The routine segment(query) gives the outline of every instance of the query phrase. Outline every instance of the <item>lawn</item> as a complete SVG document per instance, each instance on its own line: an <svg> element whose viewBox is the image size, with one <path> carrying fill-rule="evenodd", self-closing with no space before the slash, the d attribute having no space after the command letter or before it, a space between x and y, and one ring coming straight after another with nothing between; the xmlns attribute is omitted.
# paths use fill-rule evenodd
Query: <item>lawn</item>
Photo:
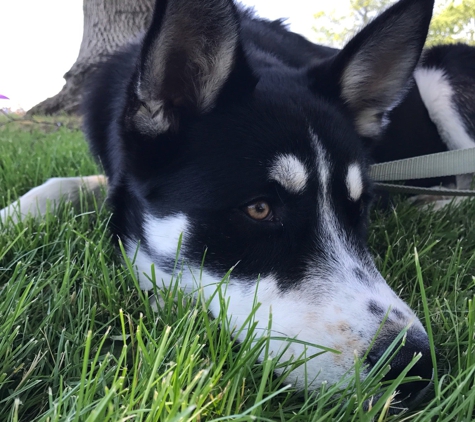
<svg viewBox="0 0 475 422"><path fill-rule="evenodd" d="M223 315L211 318L201 297L195 303L177 290L161 293L165 304L157 313L151 309L148 296L139 290L131 263L121 259L111 246L107 225L110 214L101 203L94 212L79 212L65 204L57 213L39 221L27 220L17 224L0 225L0 421L222 421L226 420L311 421L471 421L475 418L475 203L469 201L458 207L450 207L438 212L423 212L398 199L394 211L373 211L369 243L379 268L390 284L417 312L430 334L437 366L432 396L417 409L398 415L389 415L387 409L398 384L381 385L381 378L387 368L383 367L362 383L352 377L342 384L313 392L295 392L272 372L278 364L270 358L259 364L255 359L266 346L266 338L253 342L252 329L243 344L235 343ZM81 132L70 126L8 123L0 121L0 208L49 177L96 174L98 170L89 155ZM363 404L381 388L386 392L367 409ZM285 371L303 362L295 361L284 365ZM356 373L363 363L355 361Z"/></svg>

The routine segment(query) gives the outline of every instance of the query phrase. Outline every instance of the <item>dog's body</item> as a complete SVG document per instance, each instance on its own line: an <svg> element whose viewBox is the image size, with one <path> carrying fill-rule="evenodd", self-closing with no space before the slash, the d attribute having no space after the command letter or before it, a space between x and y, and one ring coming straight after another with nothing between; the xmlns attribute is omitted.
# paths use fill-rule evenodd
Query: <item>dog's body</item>
<svg viewBox="0 0 475 422"><path fill-rule="evenodd" d="M372 157L379 162L399 159L446 151L475 147L475 47L462 44L435 46L423 52L420 62L414 73L415 82L402 102L388 114L389 122L381 141L377 143ZM469 189L472 178L470 175L456 177L456 185L457 189ZM436 184L434 180L428 179L416 182L424 187Z"/></svg>
<svg viewBox="0 0 475 422"><path fill-rule="evenodd" d="M224 294L232 327L245 324L256 302L261 303L254 317L258 331L267 334L271 314L273 334L302 342L271 341L270 350L276 356L285 349L282 359L319 353L318 345L336 349L341 354L323 353L292 372L288 379L301 388L319 386L324 380L334 384L353 367L355 353L373 366L402 329L408 329L406 346L399 353L387 378L396 377L417 352L423 356L410 373L428 380L432 372L428 338L421 323L405 303L390 289L374 265L364 242L371 191L367 170L372 146L376 159L383 160L470 146L475 136L473 105L457 94L459 73L442 74L444 60L450 60L443 47L429 51L414 74L418 86L410 84L424 44L432 8L432 0L402 0L357 35L341 52L312 44L279 24L260 20L243 11L238 11L230 0L158 0L151 27L141 45L132 45L109 60L99 70L85 102L85 128L94 154L98 156L107 176L109 201L113 212L111 228L135 263L142 289L167 286L174 273L177 243L183 235L179 263L185 263L180 285L192 294L201 288L214 316L220 312L221 303L215 289L224 275L233 267ZM445 87L443 101L426 105L431 93L426 81ZM21 214L35 210L34 199L44 199L45 189L21 200ZM415 396L427 383L411 384L404 389L404 396ZM440 117L449 107L458 120L452 126ZM425 120L405 122L410 114L422 115ZM104 180L87 178L91 187L97 187ZM381 332L370 351L370 346L379 328ZM12 210L2 210L2 220Z"/></svg>

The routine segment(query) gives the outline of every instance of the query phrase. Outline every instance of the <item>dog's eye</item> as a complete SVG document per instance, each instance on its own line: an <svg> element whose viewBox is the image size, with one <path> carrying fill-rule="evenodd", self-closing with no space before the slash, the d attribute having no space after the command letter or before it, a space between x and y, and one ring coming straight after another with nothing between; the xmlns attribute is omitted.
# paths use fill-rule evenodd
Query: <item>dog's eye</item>
<svg viewBox="0 0 475 422"><path fill-rule="evenodd" d="M244 209L247 215L248 215L253 219L259 221L268 221L272 220L273 216L272 211L270 205L266 202L261 200L254 203L247 205Z"/></svg>

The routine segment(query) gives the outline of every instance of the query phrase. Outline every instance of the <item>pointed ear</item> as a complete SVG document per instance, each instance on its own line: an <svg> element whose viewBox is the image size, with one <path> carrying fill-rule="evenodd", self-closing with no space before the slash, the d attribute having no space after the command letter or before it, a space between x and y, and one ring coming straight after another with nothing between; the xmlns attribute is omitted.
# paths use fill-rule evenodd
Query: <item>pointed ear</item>
<svg viewBox="0 0 475 422"><path fill-rule="evenodd" d="M237 12L232 0L157 0L151 25L144 39L134 89L138 102L132 121L141 133L151 136L155 136L168 130L177 130L181 116L206 112L213 108L221 91L233 72L239 74L241 82L250 86L255 83L250 69L247 65L239 39L239 22Z"/></svg>
<svg viewBox="0 0 475 422"><path fill-rule="evenodd" d="M401 0L387 10L368 25L352 39L348 43L332 61L328 70L338 87L338 93L353 114L358 133L365 137L378 138L382 131L386 114L400 102L408 88L412 74L418 62L427 34L433 7L434 0Z"/></svg>

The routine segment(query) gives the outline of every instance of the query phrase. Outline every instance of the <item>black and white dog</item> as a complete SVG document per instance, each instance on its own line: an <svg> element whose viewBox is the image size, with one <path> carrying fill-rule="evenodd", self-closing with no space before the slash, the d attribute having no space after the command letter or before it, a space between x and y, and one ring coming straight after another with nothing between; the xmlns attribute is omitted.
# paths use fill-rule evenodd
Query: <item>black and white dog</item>
<svg viewBox="0 0 475 422"><path fill-rule="evenodd" d="M150 28L142 41L111 57L98 71L85 102L85 130L94 155L98 157L107 174L108 200L113 212L111 228L135 263L142 289L167 286L173 274L178 240L183 235L179 261L186 263L181 282L184 289L192 293L200 289L210 301L210 311L217 316L221 303L214 293L223 276L233 267L225 292L231 326L243 326L257 300L260 305L255 316L258 331L267 334L270 315L275 336L299 339L286 349L281 360L319 353L318 345L338 350L339 354L324 352L291 373L287 380L299 388L317 388L322 382L335 383L353 367L355 355L366 358L368 372L402 330L407 329L407 341L392 363L389 379L397 377L417 352L423 355L409 373L425 380L401 386L402 398L415 399L425 388L433 373L427 334L413 311L390 289L372 261L365 240L372 190L367 171L372 155L379 161L474 144L475 133L473 107L465 95L475 98L474 87L449 66L465 54L465 47L441 47L427 52L416 71L432 15L433 0L401 0L358 33L341 51L314 45L277 22L263 21L236 7L231 0L157 0ZM45 199L75 198L82 182L94 191L103 179L94 176L82 179L53 179L21 198L16 215L11 207L2 211L2 217L44 212ZM270 349L276 356L289 345L286 341L271 340ZM470 49L464 59L473 82L475 56Z"/></svg>

